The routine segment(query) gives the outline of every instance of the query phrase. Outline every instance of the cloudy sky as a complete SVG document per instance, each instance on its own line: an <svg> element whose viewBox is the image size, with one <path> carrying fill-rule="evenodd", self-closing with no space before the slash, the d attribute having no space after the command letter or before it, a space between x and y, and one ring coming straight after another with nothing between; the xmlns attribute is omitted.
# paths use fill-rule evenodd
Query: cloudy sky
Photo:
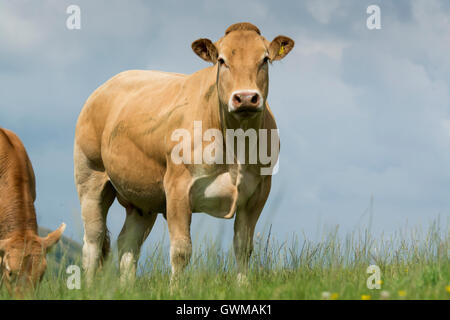
<svg viewBox="0 0 450 320"><path fill-rule="evenodd" d="M282 144L280 171L275 177L271 195L257 227L262 233L272 223L272 234L282 239L295 233L316 240L320 228L338 225L345 232L368 224L369 212L373 213L372 231L388 233L406 225L425 226L438 216L446 220L450 213L450 1L402 1L320 0L278 2L270 1L190 1L183 4L173 1L44 1L0 0L0 126L13 130L21 137L32 160L37 178L37 207L39 224L53 229L63 220L68 224L67 235L80 240L82 233L79 204L73 180L72 149L76 119L87 97L101 84L116 73L129 69L156 69L190 74L208 65L190 50L190 43L203 36L217 41L228 25L246 20L257 25L268 40L282 33L296 40L296 47L285 59L271 65L269 102L278 122ZM233 222L196 214L193 221L193 238L220 234L231 240ZM108 225L115 239L124 221L124 210L116 203L110 211ZM66 9L71 3L81 7L81 30L68 30ZM366 9L372 3L381 7L381 30L368 30ZM162 236L168 226L160 216L147 245Z"/></svg>

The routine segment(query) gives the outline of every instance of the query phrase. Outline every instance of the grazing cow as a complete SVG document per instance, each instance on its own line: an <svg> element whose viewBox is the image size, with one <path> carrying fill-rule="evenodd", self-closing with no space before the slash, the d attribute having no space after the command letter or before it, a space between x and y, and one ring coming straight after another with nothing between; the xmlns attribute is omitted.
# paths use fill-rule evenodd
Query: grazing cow
<svg viewBox="0 0 450 320"><path fill-rule="evenodd" d="M173 280L188 263L191 255L190 225L192 212L203 212L221 218L231 218L236 215L234 226L234 247L240 279L245 274L253 246L254 228L269 194L271 183L271 175L261 175L260 170L265 164L258 160L256 164L238 160L233 163L219 161L230 152L236 160L235 146L214 151L215 161L201 161L203 147L230 129L269 129L266 139L270 142L277 125L266 101L268 93L268 63L285 57L294 46L294 41L284 36L277 36L271 43L264 38L257 27L249 23L238 23L229 27L222 38L215 43L207 39L200 39L192 43L192 50L200 57L214 65L190 75L153 71L132 70L118 74L99 87L88 99L79 117L75 133L74 156L75 179L84 223L83 265L89 282L109 250L109 239L106 224L107 213L115 198L126 208L126 219L118 239L119 261L121 280L134 280L141 246L151 230L158 213L162 213L167 220L170 239L170 255ZM174 155L174 150L180 151L180 132L195 137L183 151L182 161ZM215 128L214 134L198 142L196 128L205 131ZM245 151L250 152L250 146L246 145ZM252 156L245 154L245 160Z"/></svg>
<svg viewBox="0 0 450 320"><path fill-rule="evenodd" d="M11 131L0 128L0 261L1 281L5 283L9 291L19 294L25 289L33 288L42 278L46 269L46 253L60 238L65 228L64 223L55 231L43 238L39 237L37 231L37 224L34 203L36 197L34 172L26 151L20 139ZM12 285L17 286L12 291Z"/></svg>

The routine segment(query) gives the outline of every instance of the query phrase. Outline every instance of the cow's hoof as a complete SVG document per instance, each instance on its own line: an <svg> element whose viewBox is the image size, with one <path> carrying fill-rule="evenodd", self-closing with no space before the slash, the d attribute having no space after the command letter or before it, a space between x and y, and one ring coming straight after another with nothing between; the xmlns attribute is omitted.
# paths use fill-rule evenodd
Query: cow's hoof
<svg viewBox="0 0 450 320"><path fill-rule="evenodd" d="M172 274L171 278L170 279L169 290L170 288L170 294L172 294L172 295L181 290L181 291L186 289L186 285L184 280L183 282L182 275L180 274Z"/></svg>
<svg viewBox="0 0 450 320"><path fill-rule="evenodd" d="M242 273L238 273L237 278L237 282L238 286L242 287L246 287L250 284L249 283L248 279L246 275Z"/></svg>
<svg viewBox="0 0 450 320"><path fill-rule="evenodd" d="M85 283L87 287L88 288L92 288L94 284L95 276L95 272L89 270L86 272Z"/></svg>
<svg viewBox="0 0 450 320"><path fill-rule="evenodd" d="M126 272L120 275L120 285L121 289L125 289L130 287L134 285L136 278L135 274L130 272Z"/></svg>

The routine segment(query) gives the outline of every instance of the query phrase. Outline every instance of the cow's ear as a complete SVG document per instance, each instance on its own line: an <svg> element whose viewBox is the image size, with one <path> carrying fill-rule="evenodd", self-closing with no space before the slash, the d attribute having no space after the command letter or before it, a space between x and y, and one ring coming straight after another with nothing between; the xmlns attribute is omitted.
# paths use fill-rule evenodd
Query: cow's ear
<svg viewBox="0 0 450 320"><path fill-rule="evenodd" d="M294 41L291 39L285 36L280 35L273 39L274 40L270 43L269 50L269 57L271 61L280 60L282 59L293 49L294 45Z"/></svg>
<svg viewBox="0 0 450 320"><path fill-rule="evenodd" d="M192 44L192 48L193 50L199 57L208 62L212 62L214 65L217 61L218 53L216 46L211 42L211 40L204 38L196 40Z"/></svg>
<svg viewBox="0 0 450 320"><path fill-rule="evenodd" d="M66 227L66 223L62 223L58 229L52 232L42 239L42 244L44 248L48 251L54 245L59 241Z"/></svg>

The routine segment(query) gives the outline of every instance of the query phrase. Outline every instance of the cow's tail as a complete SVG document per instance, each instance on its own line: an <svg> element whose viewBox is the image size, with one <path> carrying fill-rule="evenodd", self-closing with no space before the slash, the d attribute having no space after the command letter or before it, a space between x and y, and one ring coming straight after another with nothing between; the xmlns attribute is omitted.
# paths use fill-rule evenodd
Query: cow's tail
<svg viewBox="0 0 450 320"><path fill-rule="evenodd" d="M105 232L105 236L103 241L102 250L102 254L101 261L102 259L102 264L105 262L109 255L110 251L110 233L107 227L106 226Z"/></svg>

